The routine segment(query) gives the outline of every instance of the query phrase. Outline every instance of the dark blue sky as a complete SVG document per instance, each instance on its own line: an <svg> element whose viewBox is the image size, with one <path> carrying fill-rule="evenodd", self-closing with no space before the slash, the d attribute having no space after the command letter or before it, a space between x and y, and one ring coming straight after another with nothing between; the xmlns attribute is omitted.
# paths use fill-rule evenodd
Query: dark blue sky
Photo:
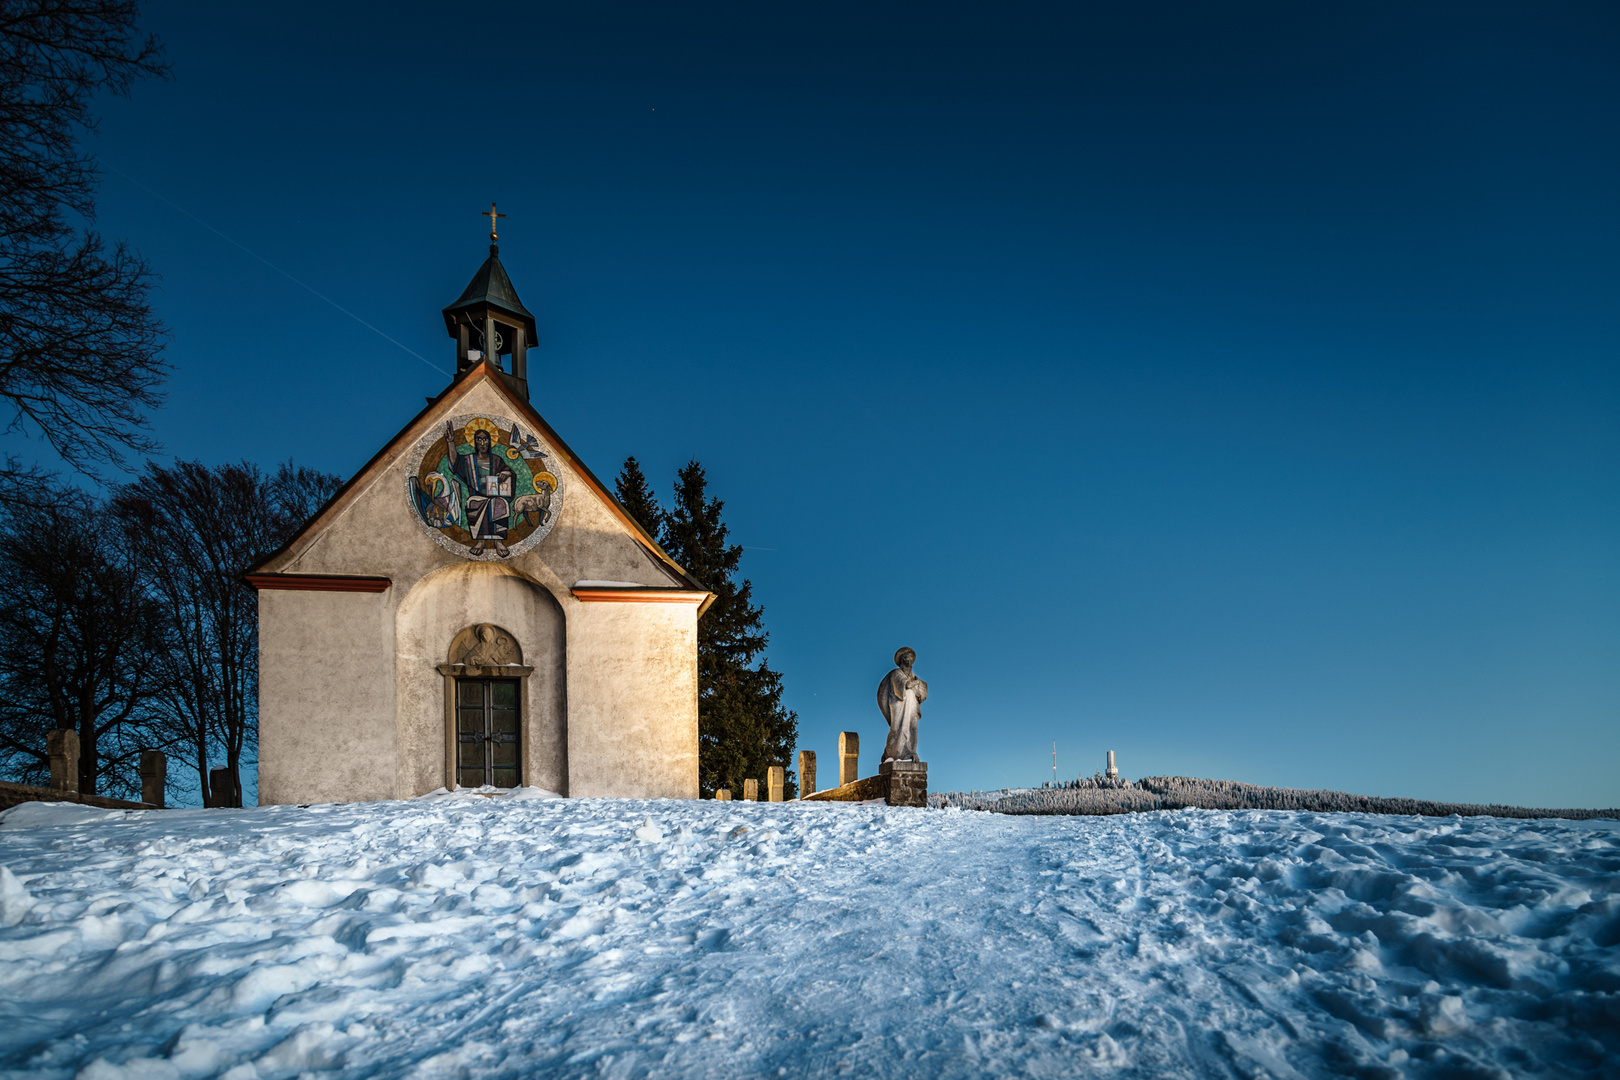
<svg viewBox="0 0 1620 1080"><path fill-rule="evenodd" d="M1127 775L1177 773L1365 793L1553 805L1620 805L1620 10L1612 4L816 4L685 5L151 4L144 21L168 42L175 78L105 105L98 155L431 361L416 359L116 174L105 179L99 228L136 245L160 270L175 373L155 431L182 458L300 461L349 475L445 384L452 353L439 316L483 259L488 201L504 210L502 257L543 332L533 403L601 476L635 453L663 492L689 456L705 462L756 585L805 746L830 759L841 728L882 745L873 692L898 644L914 645L931 692L920 735L936 789L1036 783L1052 774L1090 774L1114 748Z"/></svg>

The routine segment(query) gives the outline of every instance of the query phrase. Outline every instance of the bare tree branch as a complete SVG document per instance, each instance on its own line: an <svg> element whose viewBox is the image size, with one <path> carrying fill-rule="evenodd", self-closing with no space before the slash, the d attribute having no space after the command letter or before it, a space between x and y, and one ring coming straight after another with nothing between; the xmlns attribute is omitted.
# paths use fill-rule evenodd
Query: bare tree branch
<svg viewBox="0 0 1620 1080"><path fill-rule="evenodd" d="M214 799L207 781L211 764L221 756L241 791L240 770L247 754L257 746L258 664L258 598L240 581L240 574L288 539L342 483L338 477L285 464L269 475L249 462L210 468L196 462L176 462L171 468L149 464L141 479L120 489L113 504L147 573L145 588L161 610L166 644L151 660L166 727L173 744L186 746L208 804Z"/></svg>
<svg viewBox="0 0 1620 1080"><path fill-rule="evenodd" d="M142 586L143 567L98 500L77 489L52 485L35 491L30 502L14 507L0 527L0 766L16 779L38 783L46 776L45 738L50 729L73 728L81 738L80 791L132 793L140 790L133 763L138 749L155 741L148 731L155 688L150 661L162 644L160 611Z"/></svg>
<svg viewBox="0 0 1620 1080"><path fill-rule="evenodd" d="M0 396L11 408L0 424L41 436L61 450L64 442L87 440L99 449L98 458L123 466L127 454L146 455L159 449L147 433L146 412L162 403L159 389L169 369L160 356L167 334L147 302L155 278L147 263L120 241L109 249L95 232L72 225L70 217L93 221L99 173L93 159L79 148L79 138L97 123L89 105L97 93L127 94L135 79L169 74L160 42L135 30L138 5L131 0L0 0ZM9 461L0 467L0 502L16 502L21 467Z"/></svg>

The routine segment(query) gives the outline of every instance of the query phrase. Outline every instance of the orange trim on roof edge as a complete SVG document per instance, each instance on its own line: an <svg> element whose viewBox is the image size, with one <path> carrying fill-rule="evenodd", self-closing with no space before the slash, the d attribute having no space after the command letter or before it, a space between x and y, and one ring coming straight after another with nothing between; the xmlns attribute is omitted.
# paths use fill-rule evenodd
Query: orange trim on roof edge
<svg viewBox="0 0 1620 1080"><path fill-rule="evenodd" d="M583 602L655 603L702 604L706 607L715 594L704 590L614 587L587 587L570 589L573 596Z"/></svg>
<svg viewBox="0 0 1620 1080"><path fill-rule="evenodd" d="M709 594L697 612L700 618L713 603L715 595L681 566L654 541L562 439L528 402L520 400L486 359L456 378L417 414L363 466L284 544L252 567L249 573L263 573L262 568L285 555L310 533L324 528L331 515L347 505L359 482L370 474L378 462L389 456L402 443L412 439L412 433L456 390L468 393L481 381L488 382L550 442L630 531L632 536L657 559L696 589Z"/></svg>

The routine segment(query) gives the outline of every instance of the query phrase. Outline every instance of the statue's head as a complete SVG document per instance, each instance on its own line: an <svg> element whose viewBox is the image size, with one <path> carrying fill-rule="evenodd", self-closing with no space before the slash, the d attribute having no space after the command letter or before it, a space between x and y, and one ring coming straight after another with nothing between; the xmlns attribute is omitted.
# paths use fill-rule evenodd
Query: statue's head
<svg viewBox="0 0 1620 1080"><path fill-rule="evenodd" d="M488 432L482 429L478 429L474 436L474 447L477 453L482 455L489 453L491 446L491 440Z"/></svg>
<svg viewBox="0 0 1620 1080"><path fill-rule="evenodd" d="M909 667L915 662L916 656L915 650L908 647L903 647L898 650L894 656L894 661L896 666L904 668Z"/></svg>

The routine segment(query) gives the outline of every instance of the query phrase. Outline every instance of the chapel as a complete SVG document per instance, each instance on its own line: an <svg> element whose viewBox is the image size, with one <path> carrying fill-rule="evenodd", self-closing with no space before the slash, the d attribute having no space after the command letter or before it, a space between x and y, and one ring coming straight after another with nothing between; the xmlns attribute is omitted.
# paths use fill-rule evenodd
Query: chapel
<svg viewBox="0 0 1620 1080"><path fill-rule="evenodd" d="M530 404L530 358L537 341L535 318L523 304L500 260L493 227L488 258L442 317L455 349L455 376L291 540L244 576L257 593L260 620L259 801L263 805L408 798L440 789L537 787L568 796L698 797L697 625L714 596L660 548Z"/></svg>

